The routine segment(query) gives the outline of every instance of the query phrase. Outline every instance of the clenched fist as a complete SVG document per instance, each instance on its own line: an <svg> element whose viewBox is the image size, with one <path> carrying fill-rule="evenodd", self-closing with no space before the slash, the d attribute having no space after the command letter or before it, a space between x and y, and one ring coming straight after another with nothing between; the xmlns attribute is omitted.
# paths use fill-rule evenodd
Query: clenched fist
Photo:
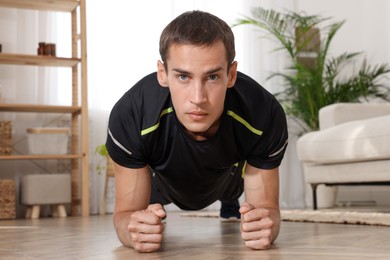
<svg viewBox="0 0 390 260"><path fill-rule="evenodd" d="M241 217L241 237L245 242L245 246L252 249L268 249L276 238L278 234L279 230L280 222L280 216L279 211L275 209L263 208L256 208L252 205L246 202L241 205L240 209Z"/></svg>
<svg viewBox="0 0 390 260"><path fill-rule="evenodd" d="M147 209L134 212L135 213L131 214L130 221L128 226L128 230L131 235L132 242L134 249L140 252L150 252L158 250L160 248L163 237L163 232L165 227L161 220L167 215L163 208L161 204L150 204Z"/></svg>

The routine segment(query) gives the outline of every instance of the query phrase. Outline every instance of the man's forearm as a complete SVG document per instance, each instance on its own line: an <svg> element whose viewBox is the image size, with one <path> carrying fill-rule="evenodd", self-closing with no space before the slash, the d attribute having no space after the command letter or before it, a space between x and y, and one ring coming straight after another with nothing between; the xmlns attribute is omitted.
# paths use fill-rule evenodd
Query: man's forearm
<svg viewBox="0 0 390 260"><path fill-rule="evenodd" d="M276 239L278 236L280 229L281 222L280 211L279 209L271 208L267 208L270 210L270 214L271 218L274 222L274 224L271 230L271 243L273 243Z"/></svg>
<svg viewBox="0 0 390 260"><path fill-rule="evenodd" d="M121 212L119 213L114 213L113 219L114 225L118 238L124 246L131 247L133 247L131 236L130 232L128 230L128 226L130 221L130 217L133 212Z"/></svg>

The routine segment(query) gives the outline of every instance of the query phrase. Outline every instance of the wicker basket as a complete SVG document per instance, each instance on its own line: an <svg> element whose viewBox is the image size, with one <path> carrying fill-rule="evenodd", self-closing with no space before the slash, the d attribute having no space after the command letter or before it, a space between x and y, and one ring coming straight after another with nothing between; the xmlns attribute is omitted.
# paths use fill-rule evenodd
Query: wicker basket
<svg viewBox="0 0 390 260"><path fill-rule="evenodd" d="M0 155L10 155L12 152L12 121L0 121Z"/></svg>
<svg viewBox="0 0 390 260"><path fill-rule="evenodd" d="M0 219L14 219L16 216L16 199L15 184L15 180L3 179L1 180L0 181Z"/></svg>

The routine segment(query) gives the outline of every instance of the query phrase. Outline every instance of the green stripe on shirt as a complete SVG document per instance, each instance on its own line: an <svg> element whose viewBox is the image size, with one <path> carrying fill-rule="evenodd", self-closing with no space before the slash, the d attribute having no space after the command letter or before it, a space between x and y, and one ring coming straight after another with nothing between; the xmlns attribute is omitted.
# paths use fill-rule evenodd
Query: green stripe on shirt
<svg viewBox="0 0 390 260"><path fill-rule="evenodd" d="M232 111L228 109L227 114L231 116L236 120L242 124L252 132L257 135L261 136L263 132L260 130L256 129L250 125L250 124L241 117Z"/></svg>
<svg viewBox="0 0 390 260"><path fill-rule="evenodd" d="M154 131L158 128L160 124L160 120L159 119L159 122L153 126L148 128L141 131L141 135L145 135L150 133ZM173 112L173 108L171 107L169 108L168 108L162 111L159 118L160 119L161 119L161 117L169 113Z"/></svg>

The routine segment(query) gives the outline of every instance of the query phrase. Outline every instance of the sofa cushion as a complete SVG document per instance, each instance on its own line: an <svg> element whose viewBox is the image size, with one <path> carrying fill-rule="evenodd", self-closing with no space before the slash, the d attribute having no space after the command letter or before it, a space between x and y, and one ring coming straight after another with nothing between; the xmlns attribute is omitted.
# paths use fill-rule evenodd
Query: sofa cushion
<svg viewBox="0 0 390 260"><path fill-rule="evenodd" d="M390 159L390 115L386 115L369 119L354 121L341 124L324 130L311 132L306 134L298 139L297 146L298 157L301 161L319 164L346 163L346 162L363 161L386 159Z"/></svg>
<svg viewBox="0 0 390 260"><path fill-rule="evenodd" d="M376 117L390 115L390 103L336 103L324 107L320 109L319 114L319 121L320 131L336 125L352 121L370 119Z"/></svg>

